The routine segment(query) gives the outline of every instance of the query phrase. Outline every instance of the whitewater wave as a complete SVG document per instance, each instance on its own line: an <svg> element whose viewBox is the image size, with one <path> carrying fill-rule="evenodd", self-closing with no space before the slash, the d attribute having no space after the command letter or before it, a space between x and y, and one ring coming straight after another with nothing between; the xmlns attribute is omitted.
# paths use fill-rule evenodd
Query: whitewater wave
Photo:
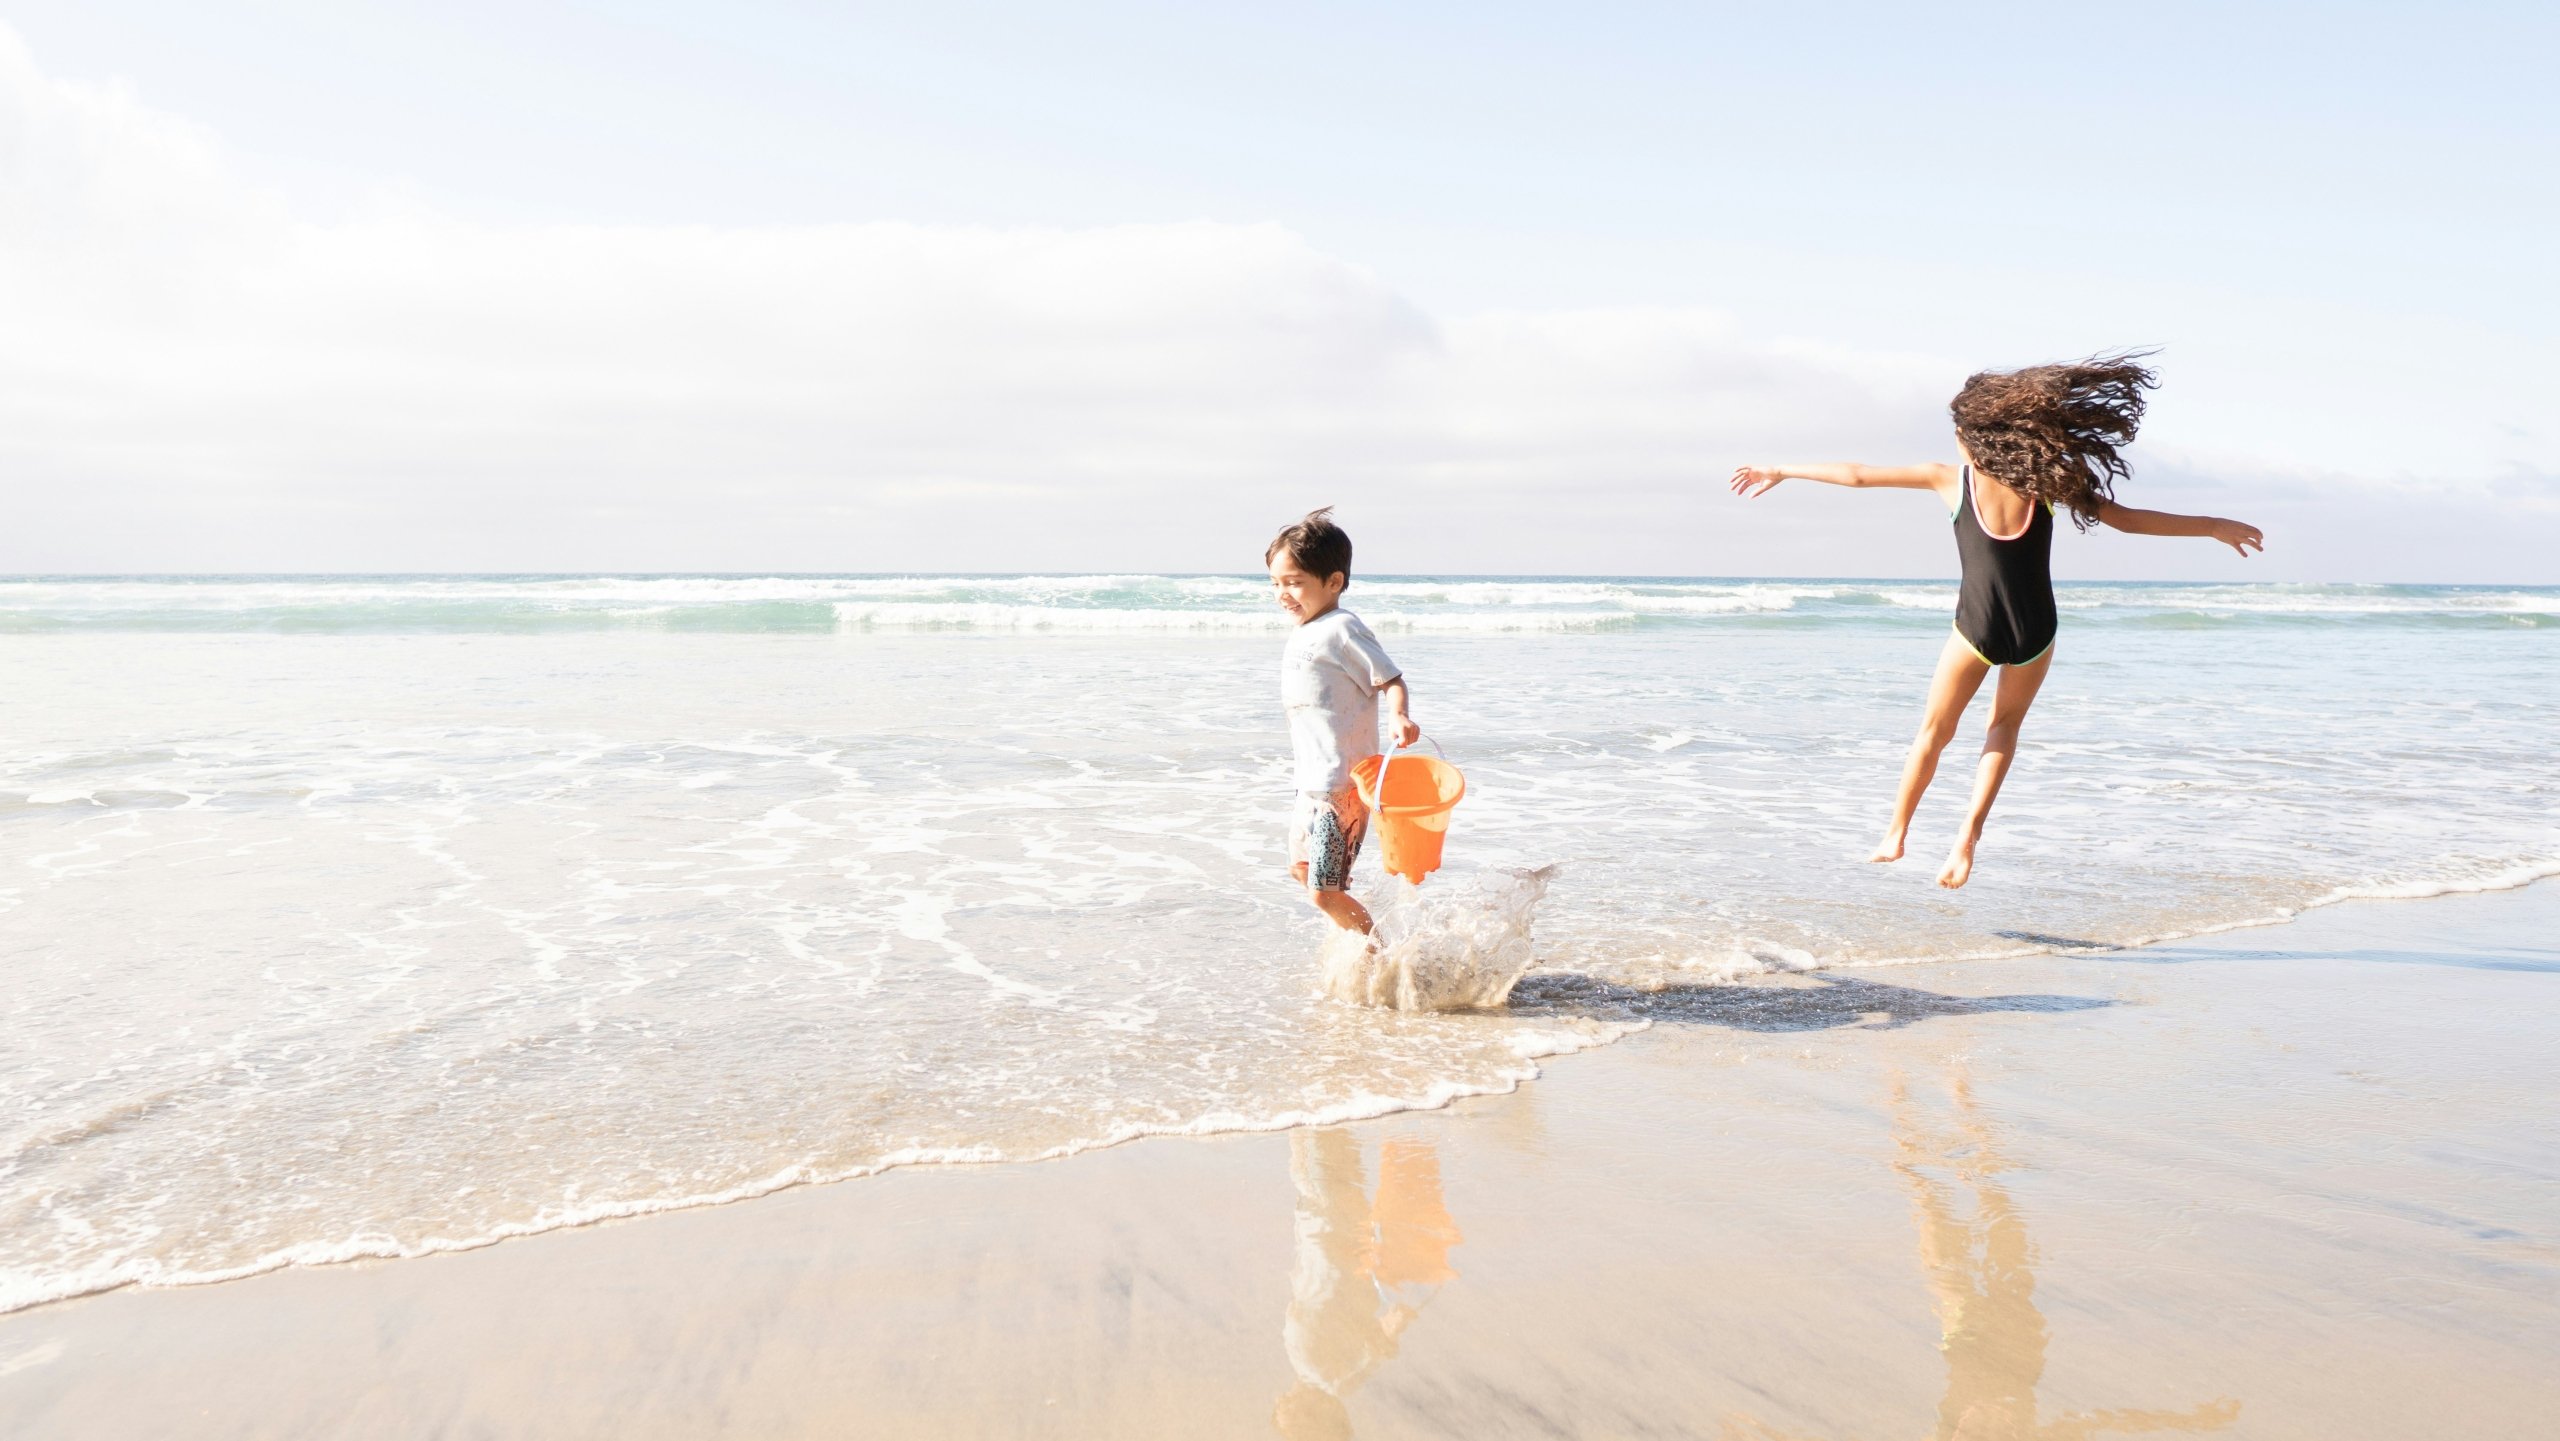
<svg viewBox="0 0 2560 1441"><path fill-rule="evenodd" d="M974 603L847 602L834 607L835 627L842 631L902 630L995 633L1112 633L1279 634L1290 626L1286 616L1274 610L1243 611L1085 608ZM1372 608L1362 616L1377 631L1389 633L1590 633L1631 627L1638 617L1631 612L1429 611Z"/></svg>
<svg viewBox="0 0 2560 1441"><path fill-rule="evenodd" d="M770 633L904 630L997 633L1261 633L1285 626L1259 576L1116 575L267 577L0 578L0 634L72 631L468 633L614 629ZM1781 621L1871 623L1900 614L1934 623L1952 609L1954 587L1930 582L1531 578L1361 577L1350 602L1378 627L1416 633L1544 634ZM2361 623L2560 625L2560 588L2277 584L2250 585L2064 584L2058 600L2079 619L2201 625L2301 620Z"/></svg>

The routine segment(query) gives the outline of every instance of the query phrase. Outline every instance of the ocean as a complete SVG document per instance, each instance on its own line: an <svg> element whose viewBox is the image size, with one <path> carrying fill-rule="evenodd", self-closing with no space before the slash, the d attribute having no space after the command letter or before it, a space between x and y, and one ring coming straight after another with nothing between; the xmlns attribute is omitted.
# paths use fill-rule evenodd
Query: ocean
<svg viewBox="0 0 2560 1441"><path fill-rule="evenodd" d="M1408 670L1418 721L1469 778L1443 873L1407 897L1365 857L1358 889L1416 925L1535 901L1532 969L1504 1010L1409 1014L1328 1000L1317 985L1324 926L1284 877L1288 768L1275 675L1283 623L1259 577L275 577L0 578L0 1311L122 1285L208 1282L296 1264L431 1252L915 1164L1028 1161L1155 1134L1279 1128L1494 1093L1647 1024L1649 1010L1752 975L2108 947L2272 922L2339 899L2497 889L2560 873L2560 587L2070 584L2056 661L1967 890L1932 884L1968 786L1982 703L1945 763L1901 865L1867 865L1954 601L1951 582L1364 577L1347 596Z"/></svg>

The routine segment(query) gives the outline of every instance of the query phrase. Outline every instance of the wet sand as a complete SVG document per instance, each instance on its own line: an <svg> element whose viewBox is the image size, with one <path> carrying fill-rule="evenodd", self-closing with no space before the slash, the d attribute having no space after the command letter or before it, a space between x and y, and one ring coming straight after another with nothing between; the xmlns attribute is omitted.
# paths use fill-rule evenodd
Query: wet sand
<svg viewBox="0 0 2560 1441"><path fill-rule="evenodd" d="M1044 1165L911 1171L421 1260L278 1273L215 1287L113 1293L0 1318L0 1433L10 1436L1241 1437L2519 1437L2548 1431L2560 1388L2560 883L2514 893L2324 909L2292 925L2119 954L1814 975L1651 996L1652 1031L1559 1063L1517 1094L1342 1128L1135 1144ZM1539 1005L1625 1004L1547 979Z"/></svg>

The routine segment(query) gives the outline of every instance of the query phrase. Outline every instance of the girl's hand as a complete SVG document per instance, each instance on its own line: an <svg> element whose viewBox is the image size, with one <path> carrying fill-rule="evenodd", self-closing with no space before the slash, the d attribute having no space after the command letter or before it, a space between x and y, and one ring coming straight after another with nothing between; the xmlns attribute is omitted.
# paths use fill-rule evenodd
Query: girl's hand
<svg viewBox="0 0 2560 1441"><path fill-rule="evenodd" d="M2263 535L2256 527L2232 520L2216 518L2210 524L2208 533L2211 538L2228 545L2245 558L2254 550L2263 551Z"/></svg>
<svg viewBox="0 0 2560 1441"><path fill-rule="evenodd" d="M1730 488L1735 495L1747 498L1766 493L1786 478L1785 472L1777 469L1742 466L1736 468L1730 479Z"/></svg>
<svg viewBox="0 0 2560 1441"><path fill-rule="evenodd" d="M1398 715L1393 718L1393 727L1397 748L1408 748L1419 740L1421 733L1420 727L1407 716Z"/></svg>

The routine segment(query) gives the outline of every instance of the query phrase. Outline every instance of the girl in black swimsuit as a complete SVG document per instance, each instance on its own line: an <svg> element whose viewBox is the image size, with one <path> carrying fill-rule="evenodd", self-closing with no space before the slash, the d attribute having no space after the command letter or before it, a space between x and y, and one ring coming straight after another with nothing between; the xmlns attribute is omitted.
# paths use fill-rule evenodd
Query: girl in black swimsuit
<svg viewBox="0 0 2560 1441"><path fill-rule="evenodd" d="M1730 483L1736 495L1757 496L1792 477L1843 486L1931 490L1952 513L1962 578L1953 632L1941 653L1918 735L1910 748L1888 830L1871 860L1900 860L1913 814L1966 707L1993 668L2002 670L1966 823L1937 880L1950 889L1967 883L1985 820L2013 760L2020 727L2050 665L2058 622L2049 564L2057 511L2066 508L2082 531L2094 523L2134 534L2207 537L2229 545L2243 557L2264 547L2259 530L2234 520L2133 509L2114 502L2112 485L2130 473L2119 449L2133 441L2154 376L2134 353L1972 376L1950 405L1961 463L1882 467L1848 464L1737 468Z"/></svg>

